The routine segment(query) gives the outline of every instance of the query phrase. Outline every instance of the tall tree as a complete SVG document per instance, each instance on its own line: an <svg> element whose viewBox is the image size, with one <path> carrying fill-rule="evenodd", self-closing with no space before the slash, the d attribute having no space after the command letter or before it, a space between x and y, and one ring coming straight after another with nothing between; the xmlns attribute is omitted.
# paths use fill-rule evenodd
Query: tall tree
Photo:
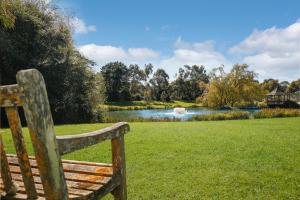
<svg viewBox="0 0 300 200"><path fill-rule="evenodd" d="M152 91L153 99L158 100L158 101L162 99L162 96L164 100L167 101L170 99L169 96L169 77L167 73L162 69L157 69L152 78L151 80L150 78L150 83L152 87Z"/></svg>
<svg viewBox="0 0 300 200"><path fill-rule="evenodd" d="M125 101L130 100L130 84L129 79L130 76L129 71L126 65L121 62L112 62L105 65L101 68L101 73L105 82L107 99L109 101Z"/></svg>
<svg viewBox="0 0 300 200"><path fill-rule="evenodd" d="M58 123L89 122L93 119L93 114L96 106L92 99L100 99L92 97L92 94L100 94L93 89L97 87L96 75L91 67L94 63L81 55L74 47L69 27L65 22L64 18L42 1L35 0L27 1L14 1L4 0L13 4L9 6L10 11L15 17L13 24L13 28L8 28L5 20L0 20L0 46L6 48L0 48L1 84L11 84L15 83L15 76L18 71L23 69L34 68L38 69L43 75L45 80L54 121Z"/></svg>
<svg viewBox="0 0 300 200"><path fill-rule="evenodd" d="M181 100L195 100L197 97L202 95L203 91L199 86L200 81L201 82L208 83L209 79L209 77L206 73L204 66L200 66L194 65L193 66L185 65L184 68L180 68L178 72L177 77L171 84L172 92L172 99Z"/></svg>
<svg viewBox="0 0 300 200"><path fill-rule="evenodd" d="M144 70L140 69L140 67L136 64L131 64L129 67L129 76L130 86L129 91L131 96L131 100L142 100L143 98L143 92L145 88L143 84L143 82L145 82L147 78L147 75L146 75Z"/></svg>

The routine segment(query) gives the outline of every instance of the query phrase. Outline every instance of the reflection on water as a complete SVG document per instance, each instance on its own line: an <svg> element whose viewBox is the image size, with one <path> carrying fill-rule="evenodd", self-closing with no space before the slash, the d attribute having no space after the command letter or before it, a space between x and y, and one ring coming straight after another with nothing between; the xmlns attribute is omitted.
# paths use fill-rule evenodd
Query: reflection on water
<svg viewBox="0 0 300 200"><path fill-rule="evenodd" d="M174 118L178 118L183 120L187 120L193 116L198 115L205 115L223 112L228 112L228 110L214 110L206 108L189 108L191 109L186 109L186 113L182 114L175 113L173 109L160 109L140 110L132 110L116 111L112 111L108 112L108 117L112 119L122 120L138 118L153 118L157 119L170 118L170 119ZM259 110L251 109L247 110L243 109L242 111L247 111L251 113L257 112Z"/></svg>

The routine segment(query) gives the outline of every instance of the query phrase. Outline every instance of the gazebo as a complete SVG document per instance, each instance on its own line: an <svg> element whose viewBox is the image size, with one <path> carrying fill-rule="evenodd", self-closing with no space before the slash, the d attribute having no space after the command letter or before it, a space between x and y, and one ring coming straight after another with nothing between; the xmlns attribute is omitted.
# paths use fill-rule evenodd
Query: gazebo
<svg viewBox="0 0 300 200"><path fill-rule="evenodd" d="M290 95L291 94L280 91L278 87L276 87L273 91L268 94L267 93L266 100L267 104L273 106L280 105L278 106L283 105L286 104L284 103L290 100Z"/></svg>

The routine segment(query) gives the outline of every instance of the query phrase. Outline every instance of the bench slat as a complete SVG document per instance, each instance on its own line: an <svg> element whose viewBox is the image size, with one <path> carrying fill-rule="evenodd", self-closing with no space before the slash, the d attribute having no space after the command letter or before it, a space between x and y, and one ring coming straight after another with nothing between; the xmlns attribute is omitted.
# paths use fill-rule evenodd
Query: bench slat
<svg viewBox="0 0 300 200"><path fill-rule="evenodd" d="M0 152L1 156L0 158L1 172L1 176L4 182L3 187L4 191L8 194L16 194L16 188L14 184L13 183L10 170L9 171L9 166L7 158L4 147L2 139L2 133L0 133Z"/></svg>
<svg viewBox="0 0 300 200"><path fill-rule="evenodd" d="M68 189L69 199L85 199L89 197L101 196L105 194L109 191L114 187L119 184L119 179L115 178L112 182L112 167L105 164L94 163L94 167L91 163L82 162L78 161L75 162L79 164L69 164L73 161L67 160L66 164L64 160L62 161L65 171L66 182ZM13 155L8 155L7 158L12 178L18 189L17 194L21 194L25 195L26 193L17 156ZM37 166L36 160L31 155L29 160L32 168L31 170L37 193L39 197L44 197L44 192L42 183ZM3 182L0 180L0 189L4 189ZM76 170L76 165L80 166ZM69 170L72 172L67 172Z"/></svg>
<svg viewBox="0 0 300 200"><path fill-rule="evenodd" d="M62 161L63 167L64 168L64 172L70 172L84 174L97 175L102 176L106 176L111 177L113 174L112 167L106 166L96 166L82 165L79 161L78 164L65 163L63 159ZM12 157L8 157L8 163L11 164L19 165L17 158L14 156L15 157L10 156ZM32 168L37 168L37 164L35 160L31 159L29 161Z"/></svg>
<svg viewBox="0 0 300 200"><path fill-rule="evenodd" d="M22 131L21 123L17 109L17 107L6 107L5 109L7 117L11 131L18 159L18 161L17 161L20 166L23 178L24 183L28 197L28 198L33 199L37 198L37 194L34 182L32 175L31 168L28 155L26 148Z"/></svg>

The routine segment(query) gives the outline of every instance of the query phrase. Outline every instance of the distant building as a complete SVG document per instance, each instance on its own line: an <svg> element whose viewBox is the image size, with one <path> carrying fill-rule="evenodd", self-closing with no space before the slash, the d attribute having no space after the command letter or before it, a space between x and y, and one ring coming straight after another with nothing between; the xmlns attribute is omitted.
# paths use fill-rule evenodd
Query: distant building
<svg viewBox="0 0 300 200"><path fill-rule="evenodd" d="M283 106L287 104L286 103L290 101L290 93L287 93L280 91L278 87L273 90L273 91L266 95L266 101L268 106L271 107L285 107Z"/></svg>

